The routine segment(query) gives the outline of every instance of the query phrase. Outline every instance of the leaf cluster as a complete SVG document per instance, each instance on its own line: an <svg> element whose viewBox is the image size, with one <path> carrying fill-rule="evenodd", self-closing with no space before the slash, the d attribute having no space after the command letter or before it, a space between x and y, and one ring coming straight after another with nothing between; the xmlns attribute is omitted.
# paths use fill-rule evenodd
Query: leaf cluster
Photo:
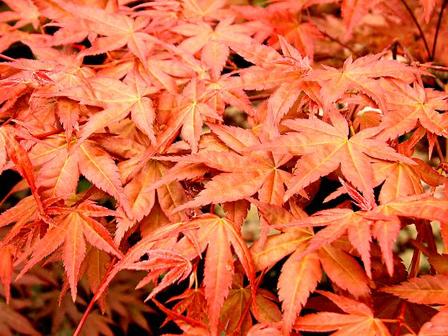
<svg viewBox="0 0 448 336"><path fill-rule="evenodd" d="M302 335L322 332L336 336L448 335L448 85L448 66L446 13L448 1L324 0L159 0L149 1L107 0L4 0L0 13L0 176L3 198L0 202L0 335L39 334L131 335L136 330L153 335L160 326L166 335ZM12 170L21 178L15 184L6 180ZM150 324L151 314L163 320L160 325ZM29 57L14 51L18 46L28 51ZM414 237L404 237L412 229Z"/></svg>

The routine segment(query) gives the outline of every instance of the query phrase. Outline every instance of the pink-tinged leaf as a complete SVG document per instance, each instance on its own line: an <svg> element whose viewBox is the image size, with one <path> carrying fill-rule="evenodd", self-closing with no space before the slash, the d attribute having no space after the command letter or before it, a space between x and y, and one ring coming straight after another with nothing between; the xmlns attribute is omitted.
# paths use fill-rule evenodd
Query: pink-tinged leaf
<svg viewBox="0 0 448 336"><path fill-rule="evenodd" d="M360 222L350 226L348 230L348 237L350 242L356 249L360 253L364 266L366 273L369 278L372 278L371 268L370 251L371 235L370 226L368 222Z"/></svg>
<svg viewBox="0 0 448 336"><path fill-rule="evenodd" d="M380 139L391 139L413 130L418 126L417 121L428 131L440 136L448 137L448 121L444 114L439 113L439 111L448 111L448 102L445 94L435 90L424 88L419 83L412 86L400 84L395 82L391 83L385 81L381 81L382 87L388 98L392 98L388 104L388 109L384 116L380 125L383 129L380 135Z"/></svg>
<svg viewBox="0 0 448 336"><path fill-rule="evenodd" d="M299 96L301 92L298 82L289 82L281 85L268 100L268 115L270 120L267 121L274 125L278 125L281 120L287 113Z"/></svg>
<svg viewBox="0 0 448 336"><path fill-rule="evenodd" d="M435 304L448 304L448 275L425 275L418 278L413 278L406 282L404 282L399 285L384 288L381 290L386 292L415 303L432 305Z"/></svg>
<svg viewBox="0 0 448 336"><path fill-rule="evenodd" d="M34 29L38 29L39 25L39 20L40 14L39 10L34 3L30 0L4 0L4 2L11 11L2 11L0 18L0 22L12 21L16 21L13 26L16 28L20 28L29 24L33 25Z"/></svg>
<svg viewBox="0 0 448 336"><path fill-rule="evenodd" d="M68 280L70 286L73 302L75 302L77 293L77 288L78 276L81 264L85 257L86 253L86 245L84 240L82 223L69 217L77 215L70 215L64 220L69 222L66 229L66 233L70 238L65 240L63 251L63 257L64 267L67 274Z"/></svg>
<svg viewBox="0 0 448 336"><path fill-rule="evenodd" d="M34 169L30 160L28 153L22 145L15 139L14 135L7 131L15 132L11 129L8 129L8 131L1 129L3 136L5 136L6 144L6 149L9 157L14 164L16 168L20 174L27 182L35 199L39 212L42 216L45 213L40 194L37 187L35 178Z"/></svg>
<svg viewBox="0 0 448 336"><path fill-rule="evenodd" d="M6 301L8 304L10 301L11 294L10 290L13 270L13 246L8 245L0 247L0 282L2 283L5 295Z"/></svg>
<svg viewBox="0 0 448 336"><path fill-rule="evenodd" d="M329 148L322 148L318 155L308 156L305 161L302 159L298 161L293 176L288 184L288 189L284 196L284 200L287 200L313 182L337 169L340 163L337 157L337 150L333 150Z"/></svg>
<svg viewBox="0 0 448 336"><path fill-rule="evenodd" d="M238 127L228 126L224 125L208 124L208 125L212 132L216 134L220 140L224 142L227 146L238 153L242 153L249 147L259 144L259 141L255 134L252 131L243 129Z"/></svg>
<svg viewBox="0 0 448 336"><path fill-rule="evenodd" d="M80 112L80 106L74 101L67 99L60 98L57 103L57 107L56 111L59 119L64 128L67 140L68 141L70 140L74 130L78 130L79 126L78 123Z"/></svg>
<svg viewBox="0 0 448 336"><path fill-rule="evenodd" d="M289 333L301 309L305 304L310 294L316 287L322 276L319 258L316 253L309 254L301 258L295 253L289 257L282 268L280 276L278 281L279 297L282 303L283 319L283 330L285 334Z"/></svg>
<svg viewBox="0 0 448 336"><path fill-rule="evenodd" d="M330 279L336 283L340 287L350 292L354 297L366 296L369 294L370 290L368 286L368 279L361 267L353 257L340 249L328 245L319 250L318 253L323 269Z"/></svg>
<svg viewBox="0 0 448 336"><path fill-rule="evenodd" d="M319 291L319 293L325 296L332 301L347 314L343 314L331 312L322 312L306 315L298 319L294 327L299 330L303 331L320 332L328 332L338 330L334 335L339 335L354 336L358 335L381 336L390 336L389 330L379 318L375 318L371 309L364 304L351 299L328 292Z"/></svg>
<svg viewBox="0 0 448 336"><path fill-rule="evenodd" d="M64 225L60 225L50 231L40 240L36 243L32 252L32 257L26 264L16 278L18 279L29 270L36 264L41 260L55 251L59 247L63 244L65 237L65 232L66 228Z"/></svg>
<svg viewBox="0 0 448 336"><path fill-rule="evenodd" d="M70 154L68 150L64 148L51 160L47 161L38 171L38 178L45 195L52 197L68 197L75 194L79 178L79 152L75 151L74 153Z"/></svg>
<svg viewBox="0 0 448 336"><path fill-rule="evenodd" d="M310 73L309 78L318 82L322 88L320 93L325 106L329 106L334 102L343 97L348 90L359 90L375 100L382 110L386 110L385 98L384 95L385 91L378 83L378 78L393 78L408 83L414 81L414 70L400 62L384 59L382 54L363 56L354 61L350 56L344 63L343 68L339 70L331 67L327 67L323 70L315 70ZM365 2L365 0L347 0L346 3Z"/></svg>
<svg viewBox="0 0 448 336"><path fill-rule="evenodd" d="M136 288L141 288L151 281L157 284L146 299L146 301L156 296L160 292L175 282L179 282L185 279L192 271L192 263L182 255L166 250L153 250L147 253L150 260L136 263L133 268L137 270L147 270L151 271L138 284ZM159 283L157 278L162 274L164 275L162 279Z"/></svg>
<svg viewBox="0 0 448 336"><path fill-rule="evenodd" d="M23 223L29 220L37 220L38 217L36 213L37 211L37 206L35 200L31 195L22 199L13 207L5 211L0 214L0 228L6 226L15 222L18 224Z"/></svg>
<svg viewBox="0 0 448 336"><path fill-rule="evenodd" d="M227 297L231 283L233 270L233 262L229 244L225 230L221 225L218 225L215 233L217 240L215 243L209 245L208 247L205 265L205 275L204 279L205 287L205 295L208 303L210 323L212 331L212 335L218 335L218 324L220 311L226 297Z"/></svg>
<svg viewBox="0 0 448 336"><path fill-rule="evenodd" d="M398 215L399 216L412 217L429 220L437 220L443 223L448 217L448 200L442 199L437 199L424 194L422 195L417 195L404 198L390 202L384 205L383 211L388 214Z"/></svg>
<svg viewBox="0 0 448 336"><path fill-rule="evenodd" d="M327 226L323 229L318 231L314 236L305 252L305 253L314 251L325 245L329 244L336 240L349 229L357 230L360 226L365 225L363 217L360 213L354 212L350 209L337 208L320 211L311 216L293 221L284 226L290 228L304 228L310 226Z"/></svg>
<svg viewBox="0 0 448 336"><path fill-rule="evenodd" d="M125 210L128 216L132 217L132 215L128 200L124 193L121 180L118 169L115 163L112 159L103 149L88 142L80 145L80 152L81 158L79 162L80 171L86 178L102 190L108 193L118 200Z"/></svg>
<svg viewBox="0 0 448 336"><path fill-rule="evenodd" d="M278 140L283 143L282 138L287 137L287 143L294 139L299 141L291 144L291 152L303 155L297 163L293 178L289 181L289 188L285 195L285 200L313 182L335 170L340 166L342 173L352 185L362 192L368 203L374 204L373 188L375 184L371 156L381 160L400 161L412 164L415 163L407 157L397 153L384 142L373 139L380 129L366 128L348 139L348 122L337 112L329 114L333 125L324 122L317 118L288 120L285 125L300 133L292 139L290 135L282 136L273 140L274 145ZM272 146L268 144L268 148Z"/></svg>
<svg viewBox="0 0 448 336"><path fill-rule="evenodd" d="M93 246L108 253L115 255L117 257L121 258L122 254L113 241L110 234L104 226L100 223L92 218L88 217L84 215L81 215L82 220L83 224L83 231L85 239Z"/></svg>
<svg viewBox="0 0 448 336"><path fill-rule="evenodd" d="M375 1L357 0L344 0L341 8L343 20L346 30L345 36L350 37L354 28L369 11L369 9L373 7L376 3Z"/></svg>
<svg viewBox="0 0 448 336"><path fill-rule="evenodd" d="M56 226L48 230L44 237L36 242L29 252L22 257L24 260L30 253L32 256L16 278L19 278L36 264L62 246L62 258L70 287L73 301L75 301L77 292L76 285L78 281L81 264L86 256L86 239L92 246L121 258L121 253L115 245L108 231L100 223L93 219L82 214L82 206L59 218Z"/></svg>
<svg viewBox="0 0 448 336"><path fill-rule="evenodd" d="M201 191L195 199L184 204L174 209L173 211L179 211L185 209L197 207L208 204L235 201L249 197L256 193L260 188L264 180L264 176L256 172L248 171L250 172L237 174L229 173L223 173L214 177L214 178L205 185L205 189Z"/></svg>
<svg viewBox="0 0 448 336"><path fill-rule="evenodd" d="M312 237L311 234L304 229L292 229L276 235L269 236L264 244L260 244L258 240L251 248L251 252L257 270L264 270L270 268L283 258L297 250L303 250L307 241Z"/></svg>
<svg viewBox="0 0 448 336"><path fill-rule="evenodd" d="M395 241L399 233L401 226L400 221L396 218L392 218L389 220L381 220L375 221L372 228L372 232L378 242L380 246L384 262L385 262L388 273L392 276L394 268L393 261L393 250Z"/></svg>
<svg viewBox="0 0 448 336"><path fill-rule="evenodd" d="M150 138L153 143L155 143L155 137L153 127L155 117L155 113L153 105L151 100L147 97L143 97L138 101L135 104L132 108L131 113L131 119L135 122L136 126Z"/></svg>
<svg viewBox="0 0 448 336"><path fill-rule="evenodd" d="M373 165L375 165L374 173L375 177L380 183L384 180L379 197L380 204L383 204L405 196L408 196L423 193L424 190L417 172L413 169L414 167L397 162L379 162Z"/></svg>
<svg viewBox="0 0 448 336"><path fill-rule="evenodd" d="M248 201L244 200L240 200L240 201L229 202L225 202L223 205L223 209L225 213L225 217L229 219L231 222L235 224L237 229L242 227L247 216L249 210L250 204Z"/></svg>

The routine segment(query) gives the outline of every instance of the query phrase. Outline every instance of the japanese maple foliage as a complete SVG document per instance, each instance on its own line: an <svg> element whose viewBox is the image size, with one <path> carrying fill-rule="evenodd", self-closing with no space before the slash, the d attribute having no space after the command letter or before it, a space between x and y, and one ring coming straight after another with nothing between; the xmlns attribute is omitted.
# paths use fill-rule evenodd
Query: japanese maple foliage
<svg viewBox="0 0 448 336"><path fill-rule="evenodd" d="M4 0L0 6L0 128L0 335L77 335L174 334L197 335L307 335L317 333L345 336L448 336L448 49L448 0L256 0Z"/></svg>

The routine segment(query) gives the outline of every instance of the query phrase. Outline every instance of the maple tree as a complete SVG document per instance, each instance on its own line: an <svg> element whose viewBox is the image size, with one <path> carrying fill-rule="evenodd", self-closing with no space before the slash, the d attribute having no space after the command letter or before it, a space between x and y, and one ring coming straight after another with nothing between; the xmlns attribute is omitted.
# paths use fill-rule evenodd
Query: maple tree
<svg viewBox="0 0 448 336"><path fill-rule="evenodd" d="M447 336L448 332L448 54L447 0L151 0L4 0L0 6L0 335L130 335L134 334L195 335L296 335Z"/></svg>

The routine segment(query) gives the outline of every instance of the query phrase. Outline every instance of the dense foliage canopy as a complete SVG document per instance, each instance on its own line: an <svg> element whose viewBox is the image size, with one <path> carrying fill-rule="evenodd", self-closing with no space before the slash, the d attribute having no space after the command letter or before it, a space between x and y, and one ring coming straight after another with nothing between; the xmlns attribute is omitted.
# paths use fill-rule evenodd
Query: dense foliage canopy
<svg viewBox="0 0 448 336"><path fill-rule="evenodd" d="M448 97L447 0L170 0L3 0L0 9L0 134L0 335L124 335L128 334L241 335L306 335L318 332L340 336L448 336L448 224Z"/></svg>

